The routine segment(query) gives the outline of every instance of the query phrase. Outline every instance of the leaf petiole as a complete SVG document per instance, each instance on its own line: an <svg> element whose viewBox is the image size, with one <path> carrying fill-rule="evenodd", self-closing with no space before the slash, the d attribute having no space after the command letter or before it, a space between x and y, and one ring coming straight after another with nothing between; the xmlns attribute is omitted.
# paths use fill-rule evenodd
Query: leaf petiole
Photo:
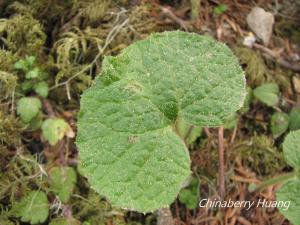
<svg viewBox="0 0 300 225"><path fill-rule="evenodd" d="M261 191L270 186L273 185L279 184L287 181L292 179L298 175L297 171L295 171L281 175L276 176L267 180L263 182L258 185L251 185L249 186L249 190L252 194L252 192L257 192Z"/></svg>

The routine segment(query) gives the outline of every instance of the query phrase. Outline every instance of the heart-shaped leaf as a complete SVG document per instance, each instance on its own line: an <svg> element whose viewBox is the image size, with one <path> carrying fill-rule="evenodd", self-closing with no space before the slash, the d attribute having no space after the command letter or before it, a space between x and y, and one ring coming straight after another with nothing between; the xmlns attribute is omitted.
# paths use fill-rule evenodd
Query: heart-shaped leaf
<svg viewBox="0 0 300 225"><path fill-rule="evenodd" d="M228 47L215 41L208 37L195 34L176 31L177 32L166 32L152 35L148 39L137 42L127 48L118 57L105 57L102 74L97 78L96 83L81 96L81 109L79 114L77 144L79 148L83 174L87 177L92 187L98 192L108 197L112 204L120 207L143 212L151 211L169 205L176 197L182 185L190 173L190 161L187 148L174 130L177 118L181 118L192 125L201 126L218 126L222 124L236 111L242 106L245 95L245 78L237 60Z"/></svg>
<svg viewBox="0 0 300 225"><path fill-rule="evenodd" d="M278 103L279 99L278 95L279 93L279 88L277 84L275 83L267 83L269 84L264 84L256 88L253 92L254 96L260 101L263 103L264 103L269 106L274 106Z"/></svg>
<svg viewBox="0 0 300 225"><path fill-rule="evenodd" d="M41 101L37 98L33 97L23 97L18 101L17 106L17 112L20 116L23 122L28 123L35 117L37 116L42 106L42 105Z"/></svg>
<svg viewBox="0 0 300 225"><path fill-rule="evenodd" d="M36 93L42 97L45 97L45 99L48 95L49 89L48 84L44 81L42 81L34 85L34 89Z"/></svg>
<svg viewBox="0 0 300 225"><path fill-rule="evenodd" d="M68 136L68 133L73 132L72 130L66 121L62 119L58 118L50 118L46 120L45 120L42 125L42 131L44 138L48 140L48 142L52 145L54 145L66 135Z"/></svg>
<svg viewBox="0 0 300 225"><path fill-rule="evenodd" d="M280 136L285 132L287 131L289 124L289 116L285 113L279 112L277 112L273 114L271 118L271 131L274 137L276 138Z"/></svg>
<svg viewBox="0 0 300 225"><path fill-rule="evenodd" d="M277 201L290 202L290 206L286 209L286 208L279 207L280 212L295 225L300 225L300 219L299 215L300 209L300 194L299 190L300 186L299 174L300 166L300 130L296 130L298 131L293 131L288 134L284 141L283 146L283 150L285 158L288 164L294 168L298 172L298 176L294 176L294 178L283 184L281 188L277 190L276 195Z"/></svg>

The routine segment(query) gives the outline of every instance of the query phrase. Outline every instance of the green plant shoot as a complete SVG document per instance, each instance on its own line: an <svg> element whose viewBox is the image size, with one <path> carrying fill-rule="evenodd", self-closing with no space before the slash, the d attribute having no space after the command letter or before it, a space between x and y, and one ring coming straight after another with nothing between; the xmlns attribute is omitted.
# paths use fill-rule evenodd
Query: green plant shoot
<svg viewBox="0 0 300 225"><path fill-rule="evenodd" d="M109 199L112 204L122 208L144 212L149 212L169 205L176 198L183 184L190 174L190 160L188 150L183 141L176 132L174 128L177 120L181 119L196 126L209 126L214 127L222 125L242 106L245 95L245 78L237 59L226 45L219 43L208 37L190 33L176 31L153 34L148 39L137 42L128 47L119 55L115 57L106 57L103 62L102 73L96 80L94 85L83 93L81 100L81 107L78 120L78 133L76 142L80 152L81 170L88 179L92 188Z"/></svg>

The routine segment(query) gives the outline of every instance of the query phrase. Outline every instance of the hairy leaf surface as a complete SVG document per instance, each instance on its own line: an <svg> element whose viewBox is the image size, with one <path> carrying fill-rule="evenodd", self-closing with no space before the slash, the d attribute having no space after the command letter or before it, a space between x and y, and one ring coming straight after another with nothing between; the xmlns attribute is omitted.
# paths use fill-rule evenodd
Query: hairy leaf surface
<svg viewBox="0 0 300 225"><path fill-rule="evenodd" d="M265 83L267 84L263 84L255 89L253 92L254 96L260 101L263 103L264 103L269 106L274 106L278 103L279 99L278 95L279 93L279 88L277 84L275 83Z"/></svg>
<svg viewBox="0 0 300 225"><path fill-rule="evenodd" d="M277 201L281 201L285 202L290 201L290 205L288 209L281 208L279 207L280 212L292 223L295 225L300 225L300 219L299 215L300 209L300 194L299 190L300 186L300 180L296 178L293 180L289 181L282 186L276 193L276 195Z"/></svg>
<svg viewBox="0 0 300 225"><path fill-rule="evenodd" d="M299 190L300 186L299 174L300 164L300 130L296 130L298 131L293 131L288 134L285 139L283 145L283 150L285 158L288 164L293 167L298 172L298 176L296 176L291 180L283 184L281 188L276 192L276 197L278 201L290 201L290 207L286 210L283 208L279 208L280 212L295 225L300 225L299 213L300 209L300 194Z"/></svg>
<svg viewBox="0 0 300 225"><path fill-rule="evenodd" d="M120 207L143 212L151 211L170 204L176 197L183 183L190 174L190 160L186 146L173 129L177 118L182 118L189 123L198 126L218 126L222 124L237 110L242 106L245 93L245 78L237 60L228 47L215 41L208 37L182 32L165 32L156 34L145 40L137 42L127 48L118 56L105 58L103 64L103 72L96 80L95 84L82 95L78 126L77 144L79 148L83 172L89 180L90 184L97 192L106 196L115 205Z"/></svg>
<svg viewBox="0 0 300 225"><path fill-rule="evenodd" d="M44 192L40 191L32 191L22 198L21 201L15 204L12 209L12 213L17 216L20 217L22 222L29 222L32 224L43 223L47 218L48 217L49 205L48 201L47 196Z"/></svg>
<svg viewBox="0 0 300 225"><path fill-rule="evenodd" d="M288 164L298 170L300 170L300 130L296 130L298 131L293 131L288 134L284 141L283 146L283 150L285 158Z"/></svg>
<svg viewBox="0 0 300 225"><path fill-rule="evenodd" d="M17 112L20 116L23 122L28 123L38 114L42 106L42 105L41 101L37 98L33 97L23 97L18 101L17 106Z"/></svg>
<svg viewBox="0 0 300 225"><path fill-rule="evenodd" d="M71 195L77 179L76 173L72 167L54 167L50 172L51 180L50 185L50 189L58 196L60 200L64 203L68 201Z"/></svg>

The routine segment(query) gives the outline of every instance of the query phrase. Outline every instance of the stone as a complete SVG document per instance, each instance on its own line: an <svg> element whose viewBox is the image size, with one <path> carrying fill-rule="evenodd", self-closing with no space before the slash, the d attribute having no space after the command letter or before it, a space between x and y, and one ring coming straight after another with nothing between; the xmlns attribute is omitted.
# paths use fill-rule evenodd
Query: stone
<svg viewBox="0 0 300 225"><path fill-rule="evenodd" d="M267 12L262 8L258 7L254 7L248 15L246 21L247 19L247 23L250 28L256 35L259 38L263 41L264 45L268 45L269 42L272 34L274 21L274 16L271 12Z"/></svg>

